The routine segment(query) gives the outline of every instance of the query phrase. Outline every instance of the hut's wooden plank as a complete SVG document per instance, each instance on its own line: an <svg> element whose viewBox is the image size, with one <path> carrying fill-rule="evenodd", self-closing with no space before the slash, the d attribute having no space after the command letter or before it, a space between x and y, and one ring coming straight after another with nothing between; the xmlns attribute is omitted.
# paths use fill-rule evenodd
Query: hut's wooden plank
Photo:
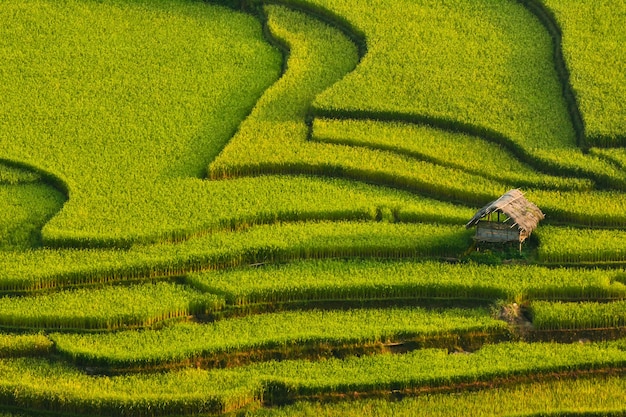
<svg viewBox="0 0 626 417"><path fill-rule="evenodd" d="M478 222L476 233L474 240L481 242L498 243L515 242L519 242L521 237L520 230L516 228L511 228L508 224L493 222Z"/></svg>

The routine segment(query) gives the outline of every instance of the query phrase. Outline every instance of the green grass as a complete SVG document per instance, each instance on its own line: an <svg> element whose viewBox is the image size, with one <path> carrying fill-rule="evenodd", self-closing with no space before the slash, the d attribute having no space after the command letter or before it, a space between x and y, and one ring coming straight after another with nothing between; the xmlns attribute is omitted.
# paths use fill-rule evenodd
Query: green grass
<svg viewBox="0 0 626 417"><path fill-rule="evenodd" d="M626 53L621 46L626 42L626 35L620 25L626 18L626 3L606 0L588 0L573 2L565 0L541 0L553 13L563 33L563 54L570 73L571 81L583 119L588 142L592 146L606 146L610 147L626 145L626 105L623 98L626 94Z"/></svg>
<svg viewBox="0 0 626 417"><path fill-rule="evenodd" d="M0 297L0 326L7 328L25 328L89 330L112 330L150 326L164 320L176 318L185 318L191 314L200 314L210 310L219 309L224 303L219 297L201 294L187 287L162 282L126 287L111 286L98 289L79 289L29 297Z"/></svg>
<svg viewBox="0 0 626 417"><path fill-rule="evenodd" d="M56 350L69 359L85 365L119 368L139 368L169 364L191 364L205 360L210 363L235 365L240 361L263 359L263 351L272 352L269 356L282 354L286 357L308 356L312 357L333 355L333 349L340 351L345 348L348 353L363 346L394 342L418 342L444 346L456 343L466 334L494 335L493 340L507 339L507 323L492 318L488 310L476 309L427 310L418 308L362 309L342 311L320 310L254 315L247 317L220 320L210 324L182 323L156 330L148 330L140 332L129 331L104 334L51 334ZM437 344L439 338L446 339Z"/></svg>
<svg viewBox="0 0 626 417"><path fill-rule="evenodd" d="M313 396L325 393L348 393L380 390L385 391L430 387L447 386L451 384L487 381L500 377L505 378L562 371L584 370L623 366L626 360L626 353L618 348L610 346L571 344L563 345L548 343L502 343L495 345L488 345L472 354L450 354L441 350L425 349L402 355L380 355L342 360L332 359L322 362L288 361L257 364L248 367L254 372L271 375L278 387L282 386L290 397Z"/></svg>

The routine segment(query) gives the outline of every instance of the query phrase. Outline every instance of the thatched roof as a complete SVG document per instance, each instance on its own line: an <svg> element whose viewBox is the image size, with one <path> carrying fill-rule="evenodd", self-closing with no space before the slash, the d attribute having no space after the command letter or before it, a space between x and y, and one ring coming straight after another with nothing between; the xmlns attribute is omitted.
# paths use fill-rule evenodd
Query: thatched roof
<svg viewBox="0 0 626 417"><path fill-rule="evenodd" d="M509 191L496 200L488 204L478 211L470 221L466 225L466 229L474 226L484 217L495 212L501 212L508 216L512 221L511 227L517 226L521 230L530 234L537 226L540 220L546 217L537 206L527 200L519 189L514 189Z"/></svg>

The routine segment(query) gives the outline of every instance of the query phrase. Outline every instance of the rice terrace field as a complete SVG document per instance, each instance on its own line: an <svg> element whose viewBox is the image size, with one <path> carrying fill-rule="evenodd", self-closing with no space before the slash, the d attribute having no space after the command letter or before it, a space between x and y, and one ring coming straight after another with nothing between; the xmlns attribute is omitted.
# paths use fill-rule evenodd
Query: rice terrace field
<svg viewBox="0 0 626 417"><path fill-rule="evenodd" d="M0 417L47 415L90 416L453 416L626 415L626 29L626 0L2 0L0 10ZM479 209L516 187L546 215L524 246L476 244L466 224Z"/></svg>

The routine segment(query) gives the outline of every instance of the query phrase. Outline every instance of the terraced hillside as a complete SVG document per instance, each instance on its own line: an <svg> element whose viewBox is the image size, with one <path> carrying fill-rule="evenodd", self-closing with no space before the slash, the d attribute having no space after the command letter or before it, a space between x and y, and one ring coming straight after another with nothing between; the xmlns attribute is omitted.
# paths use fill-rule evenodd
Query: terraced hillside
<svg viewBox="0 0 626 417"><path fill-rule="evenodd" d="M6 0L0 3L0 270L0 416L60 415L145 416L228 415L264 416L385 415L626 415L626 136L624 91L626 2L602 0L229 0ZM547 215L524 248L475 247L465 224L478 208L517 186Z"/></svg>

